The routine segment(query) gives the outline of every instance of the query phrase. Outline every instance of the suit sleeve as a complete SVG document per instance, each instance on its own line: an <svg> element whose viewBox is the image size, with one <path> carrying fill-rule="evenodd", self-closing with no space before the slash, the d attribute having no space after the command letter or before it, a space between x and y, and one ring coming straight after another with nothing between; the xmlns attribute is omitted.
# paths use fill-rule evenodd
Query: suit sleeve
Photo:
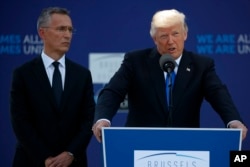
<svg viewBox="0 0 250 167"><path fill-rule="evenodd" d="M34 128L34 121L32 115L28 98L28 93L26 87L28 86L24 83L28 81L25 81L21 71L21 70L16 69L13 73L12 84L10 94L10 105L11 121L15 135L16 135L18 141L24 149L25 147L26 151L28 151L30 155L34 156L36 158L37 162L44 163L44 160L51 155L50 151L39 138Z"/></svg>
<svg viewBox="0 0 250 167"><path fill-rule="evenodd" d="M65 150L74 154L75 157L81 156L83 151L86 151L88 145L90 141L93 134L92 130L92 126L94 115L95 105L93 89L93 84L91 74L88 70L86 77L83 77L82 81L76 85L79 85L75 87L76 91L80 91L79 92L74 94L76 97L78 93L79 94L80 98L75 98L75 100L80 99L80 106L82 107L78 108L79 111L79 108L81 113L80 124L80 129L68 146L68 150ZM83 86L80 85L85 85ZM84 87L82 88L79 87Z"/></svg>
<svg viewBox="0 0 250 167"><path fill-rule="evenodd" d="M111 121L113 117L117 112L119 108L120 104L124 99L127 93L129 85L129 80L130 82L133 73L131 59L130 60L131 55L127 53L126 55L125 53L124 59L120 67L117 72L113 75L108 84L103 88L99 94L95 112L95 116L94 123L99 119L107 119Z"/></svg>
<svg viewBox="0 0 250 167"><path fill-rule="evenodd" d="M207 65L207 69L204 76L204 87L206 100L209 102L214 109L220 116L226 126L230 121L234 120L237 120L242 121L242 120L238 111L233 101L228 89L226 85L222 83L215 71L215 67L214 62L212 59Z"/></svg>

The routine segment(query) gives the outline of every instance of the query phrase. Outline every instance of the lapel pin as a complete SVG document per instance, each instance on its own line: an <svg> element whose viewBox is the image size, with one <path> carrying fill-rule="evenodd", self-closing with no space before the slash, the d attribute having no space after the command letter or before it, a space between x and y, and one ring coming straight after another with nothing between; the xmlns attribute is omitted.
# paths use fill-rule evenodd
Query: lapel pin
<svg viewBox="0 0 250 167"><path fill-rule="evenodd" d="M187 66L186 71L190 72L192 70L188 67Z"/></svg>

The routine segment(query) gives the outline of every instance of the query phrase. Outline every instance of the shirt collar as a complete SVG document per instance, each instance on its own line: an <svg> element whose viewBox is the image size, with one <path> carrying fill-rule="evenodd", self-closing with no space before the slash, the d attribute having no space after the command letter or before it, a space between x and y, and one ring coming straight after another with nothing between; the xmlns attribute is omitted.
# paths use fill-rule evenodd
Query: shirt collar
<svg viewBox="0 0 250 167"><path fill-rule="evenodd" d="M44 53L44 52L43 50L41 56L44 63L44 65L46 69L50 67L51 65L55 60L50 57ZM58 61L60 64L61 65L65 68L65 53Z"/></svg>
<svg viewBox="0 0 250 167"><path fill-rule="evenodd" d="M180 62L180 61L182 57L182 55L180 55L175 61L177 65L178 67Z"/></svg>

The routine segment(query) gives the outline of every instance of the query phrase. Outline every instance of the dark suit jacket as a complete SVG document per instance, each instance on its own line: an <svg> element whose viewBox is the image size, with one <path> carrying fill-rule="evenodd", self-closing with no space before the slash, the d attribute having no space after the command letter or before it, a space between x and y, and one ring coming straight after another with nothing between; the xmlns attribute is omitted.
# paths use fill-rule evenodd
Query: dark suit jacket
<svg viewBox="0 0 250 167"><path fill-rule="evenodd" d="M114 115L117 111L126 94L128 94L128 99L129 111L126 123L126 126L135 127L167 127L169 122L168 119L169 113L166 100L164 72L161 69L159 63L160 54L155 50L157 49L148 49L127 53L121 66L104 89L100 92L96 108L95 121L101 118L105 118L111 120ZM190 52L184 51L178 69L173 89L173 108L171 122L173 127L200 127L200 108L204 98L211 104L213 108L221 117L225 124L232 120L241 120L237 110L231 98L225 85L222 84L215 71L214 62L211 58L200 56Z"/></svg>
<svg viewBox="0 0 250 167"><path fill-rule="evenodd" d="M27 167L44 166L44 160L50 156L55 156L64 151L68 151L74 154L76 161L73 163L83 166L87 166L86 150L92 135L91 129L93 120L95 103L93 96L93 86L90 71L66 58L65 63L66 67L65 82L61 105L59 109L57 109L51 86L48 79L41 57L39 57L21 66L14 71L11 92L11 97L10 101L12 125L18 141L16 154L14 160L14 166L23 166Z"/></svg>

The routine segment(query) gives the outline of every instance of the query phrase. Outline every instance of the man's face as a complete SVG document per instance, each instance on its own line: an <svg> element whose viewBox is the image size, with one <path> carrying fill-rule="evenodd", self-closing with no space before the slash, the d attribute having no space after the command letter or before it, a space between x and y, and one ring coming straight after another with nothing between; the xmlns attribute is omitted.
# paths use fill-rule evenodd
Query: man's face
<svg viewBox="0 0 250 167"><path fill-rule="evenodd" d="M176 59L182 54L184 47L184 43L187 38L187 33L184 29L182 24L180 22L179 24L175 24L175 25L163 28L158 28L154 37L153 38L154 41L157 47L158 51L161 55L167 54L171 55L174 59Z"/></svg>
<svg viewBox="0 0 250 167"><path fill-rule="evenodd" d="M42 39L44 43L44 50L47 55L56 56L61 56L66 53L69 49L72 37L72 33L73 29L71 20L69 16L61 14L53 14L50 22L46 27L40 28L39 33L39 34Z"/></svg>

